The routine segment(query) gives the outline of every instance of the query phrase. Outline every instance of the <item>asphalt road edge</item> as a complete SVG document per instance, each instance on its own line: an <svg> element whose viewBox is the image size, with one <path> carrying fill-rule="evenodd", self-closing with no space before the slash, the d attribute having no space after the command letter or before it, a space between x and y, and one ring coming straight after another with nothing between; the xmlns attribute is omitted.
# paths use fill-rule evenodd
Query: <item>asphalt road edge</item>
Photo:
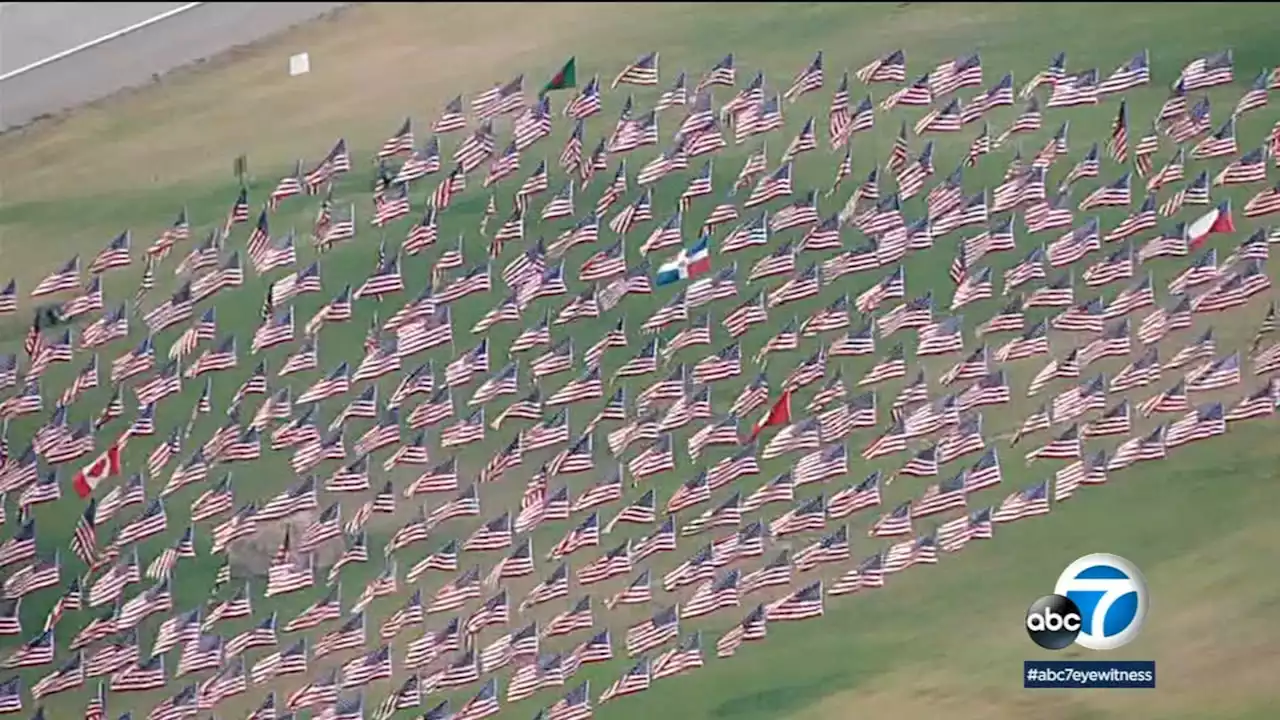
<svg viewBox="0 0 1280 720"><path fill-rule="evenodd" d="M25 131L59 121L81 108L100 105L198 70L205 70L306 24L339 20L342 13L358 3L304 3L280 5L249 3L205 3L188 11L171 15L163 21L148 23L103 42L89 43L53 60L40 61L36 67L0 80L0 136ZM291 8L283 17L253 17L252 12L279 13L281 8ZM249 14L226 14L226 10L238 7ZM222 13L222 17L207 17L211 13Z"/></svg>

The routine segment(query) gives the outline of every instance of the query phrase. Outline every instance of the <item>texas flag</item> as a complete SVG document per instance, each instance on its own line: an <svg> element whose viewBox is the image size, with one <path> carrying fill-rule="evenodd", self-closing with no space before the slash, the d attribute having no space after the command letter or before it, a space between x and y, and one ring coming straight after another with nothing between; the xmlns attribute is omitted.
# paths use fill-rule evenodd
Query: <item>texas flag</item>
<svg viewBox="0 0 1280 720"><path fill-rule="evenodd" d="M1189 224L1187 228L1187 237L1190 248L1194 250L1202 245L1213 234L1231 233L1235 231L1234 223L1231 214L1230 200L1228 199Z"/></svg>
<svg viewBox="0 0 1280 720"><path fill-rule="evenodd" d="M687 249L683 249L674 257L660 265L656 273L655 284L661 286L709 273L711 269L711 263L709 249L709 240L708 236L704 236Z"/></svg>
<svg viewBox="0 0 1280 720"><path fill-rule="evenodd" d="M74 487L77 494L82 498L89 497L97 486L105 479L120 474L121 470L120 451L120 445L118 441L109 447L96 459L77 473L74 479Z"/></svg>

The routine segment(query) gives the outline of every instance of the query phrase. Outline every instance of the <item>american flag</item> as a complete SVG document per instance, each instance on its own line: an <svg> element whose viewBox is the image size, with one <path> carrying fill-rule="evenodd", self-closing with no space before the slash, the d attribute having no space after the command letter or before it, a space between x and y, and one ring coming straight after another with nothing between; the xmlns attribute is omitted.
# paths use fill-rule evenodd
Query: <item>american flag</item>
<svg viewBox="0 0 1280 720"><path fill-rule="evenodd" d="M580 123L584 120L597 114L602 111L602 102L599 75L592 77L574 99L567 103L563 111L564 116L572 118ZM579 132L578 137L580 155L581 136ZM574 168L566 165L566 169L572 172ZM580 127L580 124L574 127Z"/></svg>
<svg viewBox="0 0 1280 720"><path fill-rule="evenodd" d="M1125 207L1131 204L1130 180L1131 174L1126 171L1120 178L1109 184L1100 187L1089 194L1079 205L1079 211L1086 212L1098 207Z"/></svg>
<svg viewBox="0 0 1280 720"><path fill-rule="evenodd" d="M965 162L965 166L972 167L976 166L979 158L992 152L993 145L988 124L984 123L983 127L976 137L971 141Z"/></svg>
<svg viewBox="0 0 1280 720"><path fill-rule="evenodd" d="M1259 260L1251 259L1246 262L1218 285L1194 300L1191 304L1194 312L1219 312L1246 304L1252 296L1267 291L1270 287L1270 280Z"/></svg>
<svg viewBox="0 0 1280 720"><path fill-rule="evenodd" d="M695 631L675 647L663 652L654 659L652 666L654 679L660 679L674 676L703 667L701 635L700 631Z"/></svg>
<svg viewBox="0 0 1280 720"><path fill-rule="evenodd" d="M716 645L717 657L725 658L733 656L738 648L745 642L765 639L767 635L767 623L765 607L762 603L749 613L737 624L721 636Z"/></svg>
<svg viewBox="0 0 1280 720"><path fill-rule="evenodd" d="M736 70L734 54L730 53L711 67L708 71L698 82L692 90L696 93L700 93L708 87L718 86L733 87L736 82Z"/></svg>
<svg viewBox="0 0 1280 720"><path fill-rule="evenodd" d="M129 665L116 671L111 675L108 687L112 692L123 692L152 690L164 687L166 683L166 675L163 656L155 653L150 659Z"/></svg>
<svg viewBox="0 0 1280 720"><path fill-rule="evenodd" d="M734 129L734 144L741 144L751 137L783 129L785 122L782 111L782 94L776 94L760 103L753 103L745 107L733 117Z"/></svg>
<svg viewBox="0 0 1280 720"><path fill-rule="evenodd" d="M722 133L720 121L715 118L711 110L711 102L709 96L699 96L695 102L694 110L688 115L682 128L687 128L687 135L680 138L684 153L689 159L715 153L727 147L727 142Z"/></svg>
<svg viewBox="0 0 1280 720"><path fill-rule="evenodd" d="M775 537L780 537L812 531L819 531L825 528L826 506L824 495L820 495L804 502L775 519L769 523L769 533Z"/></svg>
<svg viewBox="0 0 1280 720"><path fill-rule="evenodd" d="M625 643L628 655L635 657L664 644L679 636L679 611L677 605L673 605L665 609L658 611L647 620L632 626L627 630Z"/></svg>
<svg viewBox="0 0 1280 720"><path fill-rule="evenodd" d="M984 345L969 354L940 377L940 381L944 386L960 380L973 380L981 377L989 371L989 362L990 354L988 346Z"/></svg>
<svg viewBox="0 0 1280 720"><path fill-rule="evenodd" d="M1193 148L1191 155L1193 159L1209 159L1233 155L1239 152L1236 137L1236 119L1232 117L1227 119L1218 130L1208 135Z"/></svg>
<svg viewBox="0 0 1280 720"><path fill-rule="evenodd" d="M1230 83L1234 81L1233 70L1233 52L1229 49L1210 55L1196 58L1186 65L1180 73L1178 81L1185 90L1193 91Z"/></svg>
<svg viewBox="0 0 1280 720"><path fill-rule="evenodd" d="M933 103L934 96L931 86L930 75L926 73L918 78L906 87L898 90L887 96L881 103L881 110L888 111L900 105L907 106L927 106Z"/></svg>
<svg viewBox="0 0 1280 720"><path fill-rule="evenodd" d="M1132 279L1134 272L1134 254L1131 245L1126 245L1086 269L1083 274L1086 285L1090 287L1100 287L1119 280Z"/></svg>
<svg viewBox="0 0 1280 720"><path fill-rule="evenodd" d="M342 688L349 689L362 687L375 680L389 678L392 674L392 662L390 648L385 645L361 656L348 661L342 666Z"/></svg>
<svg viewBox="0 0 1280 720"><path fill-rule="evenodd" d="M1055 475L1054 494L1055 499L1059 501L1069 498L1081 484L1104 484L1107 479L1108 454L1104 449L1099 451L1058 471ZM988 538L990 527L990 508L987 512Z"/></svg>
<svg viewBox="0 0 1280 720"><path fill-rule="evenodd" d="M1014 105L1013 77L1011 73L1005 73L990 89L973 97L961 110L962 123L967 125L980 119L989 111L997 107L1010 106Z"/></svg>
<svg viewBox="0 0 1280 720"><path fill-rule="evenodd" d="M994 140L994 146L999 147L1004 145L1009 138L1016 134L1023 133L1032 133L1040 130L1043 124L1043 115L1038 97L1032 96L1027 101L1019 115L1015 117L1007 129Z"/></svg>
<svg viewBox="0 0 1280 720"><path fill-rule="evenodd" d="M218 261L220 252L225 238L215 228L202 243L192 249L180 262L175 270L175 275L189 274L194 275L202 270L216 266Z"/></svg>
<svg viewBox="0 0 1280 720"><path fill-rule="evenodd" d="M599 697L598 703L602 705L616 698L649 690L652 681L651 662L649 658L645 657L639 660L610 685Z"/></svg>
<svg viewBox="0 0 1280 720"><path fill-rule="evenodd" d="M1127 365L1111 379L1108 390L1112 393L1123 392L1133 388L1145 386L1159 380L1161 371L1158 349L1151 346L1142 356Z"/></svg>
<svg viewBox="0 0 1280 720"><path fill-rule="evenodd" d="M383 261L371 276L355 291L354 299L359 299L365 297L379 297L383 295L403 290L404 286L400 270L400 261L398 256Z"/></svg>
<svg viewBox="0 0 1280 720"><path fill-rule="evenodd" d="M846 447L841 444L818 450L802 457L795 463L793 473L795 486L800 486L823 481L829 478L848 473L848 461Z"/></svg>
<svg viewBox="0 0 1280 720"><path fill-rule="evenodd" d="M858 80L866 84L882 82L900 83L905 81L906 56L902 49L892 51L860 68L854 73Z"/></svg>
<svg viewBox="0 0 1280 720"><path fill-rule="evenodd" d="M722 107L720 113L720 118L731 123L738 123L738 117L751 108L758 105L764 101L765 76L763 70L758 70L750 82Z"/></svg>
<svg viewBox="0 0 1280 720"><path fill-rule="evenodd" d="M946 522L937 528L936 533L938 544L942 549L948 552L956 552L964 548L970 540L992 539L993 535L993 529L991 517L993 508L987 508L970 513L966 516ZM1055 485L1055 496L1060 497L1057 492Z"/></svg>
<svg viewBox="0 0 1280 720"><path fill-rule="evenodd" d="M507 589L503 588L483 603L466 621L465 628L468 634L473 635L478 634L483 628L496 625L501 626L507 625L509 621L509 601Z"/></svg>
<svg viewBox="0 0 1280 720"><path fill-rule="evenodd" d="M1154 193L1149 193L1144 200L1140 208L1119 223L1103 237L1104 242L1114 242L1130 238L1138 233L1155 228L1157 224L1156 205L1156 198Z"/></svg>
<svg viewBox="0 0 1280 720"><path fill-rule="evenodd" d="M1270 385L1266 385L1251 393L1234 406L1225 416L1226 421L1231 422L1268 416L1275 412L1274 393Z"/></svg>
<svg viewBox="0 0 1280 720"><path fill-rule="evenodd" d="M165 259L176 243L188 240L190 236L190 226L185 206L179 212L173 223L163 231L147 250L148 259L161 260ZM300 188L293 194L301 192Z"/></svg>
<svg viewBox="0 0 1280 720"><path fill-rule="evenodd" d="M1258 148L1245 154L1230 163L1214 177L1213 185L1233 185L1265 182L1266 178L1265 162L1266 154L1264 148ZM1245 204L1244 213L1246 217L1255 217L1276 212L1277 204L1274 190L1264 190Z"/></svg>
<svg viewBox="0 0 1280 720"><path fill-rule="evenodd" d="M930 132L940 133L949 132L958 132L962 129L964 113L959 98L953 98L948 104L938 109L933 110L917 121L913 129L914 133L918 135Z"/></svg>
<svg viewBox="0 0 1280 720"><path fill-rule="evenodd" d="M1020 95L1024 97L1029 96L1042 85L1048 85L1052 88L1065 77L1066 52L1060 52L1052 57L1046 69L1039 72L1020 90Z"/></svg>
<svg viewBox="0 0 1280 720"><path fill-rule="evenodd" d="M794 591L788 595L767 605L766 610L766 618L770 622L802 620L820 616L824 614L822 581L818 580L804 587Z"/></svg>
<svg viewBox="0 0 1280 720"><path fill-rule="evenodd" d="M0 290L0 314L10 314L17 311L18 303L18 291L16 279L10 279Z"/></svg>
<svg viewBox="0 0 1280 720"><path fill-rule="evenodd" d="M1154 124L1148 133L1140 137L1138 142L1133 149L1135 168L1140 176L1146 176L1150 174L1152 165L1151 156L1158 152L1160 147L1160 137Z"/></svg>
<svg viewBox="0 0 1280 720"><path fill-rule="evenodd" d="M1193 369L1187 373L1185 387L1188 392L1205 392L1224 388L1241 383L1240 353L1236 352Z"/></svg>
<svg viewBox="0 0 1280 720"><path fill-rule="evenodd" d="M1262 70L1257 75L1249 88L1241 97L1232 113L1233 116L1237 117L1247 112L1265 107L1267 105L1270 73L1266 70Z"/></svg>
<svg viewBox="0 0 1280 720"><path fill-rule="evenodd" d="M936 564L938 547L937 530L927 535L899 542L890 547L885 553L883 563L883 572L888 573L899 572L918 564Z"/></svg>
<svg viewBox="0 0 1280 720"><path fill-rule="evenodd" d="M90 264L88 271L93 274L100 274L112 269L127 267L130 263L131 232L126 229L110 241L107 245L95 258Z"/></svg>
<svg viewBox="0 0 1280 720"><path fill-rule="evenodd" d="M963 412L973 408L987 405L1002 404L1010 401L1011 393L1006 375L1003 370L996 370L982 376L961 394L957 400L957 406L959 411Z"/></svg>
<svg viewBox="0 0 1280 720"><path fill-rule="evenodd" d="M314 195L324 185L330 183L335 176L350 171L351 165L350 158L345 139L339 138L325 157L310 171L305 174L304 179L308 192Z"/></svg>
<svg viewBox="0 0 1280 720"><path fill-rule="evenodd" d="M1051 509L1049 497L1049 481L1046 480L1020 491L1015 492L1006 497L993 512L991 518L994 523L1005 523L1036 516L1048 514Z"/></svg>
<svg viewBox="0 0 1280 720"><path fill-rule="evenodd" d="M796 75L787 91L783 95L789 102L794 102L802 95L821 89L824 81L823 62L823 51L818 51L812 61Z"/></svg>
<svg viewBox="0 0 1280 720"><path fill-rule="evenodd" d="M318 263L314 262L307 267L289 274L281 278L270 285L263 306L264 320L268 317L271 310L295 297L305 293L313 293L320 292L322 288Z"/></svg>
<svg viewBox="0 0 1280 720"><path fill-rule="evenodd" d="M1149 434L1133 437L1117 447L1107 467L1107 471L1117 470L1130 466L1136 462L1162 459L1166 458L1166 442L1167 424L1163 424L1153 429Z"/></svg>
<svg viewBox="0 0 1280 720"><path fill-rule="evenodd" d="M1150 83L1150 72L1149 53L1145 49L1135 55L1126 63L1120 66L1105 79L1100 82L1097 89L1099 95L1115 94L1146 85Z"/></svg>
<svg viewBox="0 0 1280 720"><path fill-rule="evenodd" d="M45 277L31 292L31 297L38 297L74 289L79 286L80 262L77 254L58 270Z"/></svg>
<svg viewBox="0 0 1280 720"><path fill-rule="evenodd" d="M438 137L434 135L421 147L412 151L394 175L390 179L390 184L406 185L429 175L439 172L441 168L441 156Z"/></svg>
<svg viewBox="0 0 1280 720"><path fill-rule="evenodd" d="M497 678L490 678L475 695L460 707L456 714L450 713L448 701L441 701L437 706L426 713L425 718L435 718L455 720L482 720L500 713L500 707L498 696ZM431 685L433 679L429 678L423 682Z"/></svg>
<svg viewBox="0 0 1280 720"><path fill-rule="evenodd" d="M620 84L647 86L657 84L659 80L659 53L655 51L642 56L636 61L626 66L615 78L611 84L611 88L615 88Z"/></svg>
<svg viewBox="0 0 1280 720"><path fill-rule="evenodd" d="M956 509L964 509L967 502L966 498L967 492L964 472L949 479L928 487L922 495L911 505L911 518L915 519L943 513Z"/></svg>
<svg viewBox="0 0 1280 720"><path fill-rule="evenodd" d="M304 178L301 160L296 160L292 173L281 178L269 195L266 205L266 210L273 211L278 209L283 200L302 194L304 190L303 184ZM156 257L161 260L167 255L169 247L173 247L171 241L166 248L162 246L161 240L157 240L148 250L148 254Z"/></svg>
<svg viewBox="0 0 1280 720"><path fill-rule="evenodd" d="M1211 128L1211 105L1208 97L1203 98L1189 109L1185 107L1185 95L1178 104L1173 101L1167 101L1162 114L1170 109L1171 104L1178 107L1179 112L1174 115L1168 130L1169 136L1180 145L1208 132Z"/></svg>
<svg viewBox="0 0 1280 720"><path fill-rule="evenodd" d="M1073 424L1040 448L1027 453L1026 457L1029 462L1035 459L1043 458L1056 459L1079 459L1082 454L1080 432L1077 424Z"/></svg>
<svg viewBox="0 0 1280 720"><path fill-rule="evenodd" d="M463 111L463 103L462 96L458 95L444 106L439 118L433 123L431 132L443 134L465 129L468 121Z"/></svg>
<svg viewBox="0 0 1280 720"><path fill-rule="evenodd" d="M1104 412L1101 416L1084 426L1081 431L1083 436L1087 438L1115 435L1127 435L1131 430L1131 415L1129 402L1126 398Z"/></svg>
<svg viewBox="0 0 1280 720"><path fill-rule="evenodd" d="M1185 148L1179 147L1162 168L1148 179L1147 190L1152 193L1164 186L1184 179L1185 175L1186 152Z"/></svg>
<svg viewBox="0 0 1280 720"><path fill-rule="evenodd" d="M865 559L855 568L849 571L837 579L828 590L828 594L832 596L855 593L865 589L883 588L885 570L884 566L885 552L880 552Z"/></svg>
<svg viewBox="0 0 1280 720"><path fill-rule="evenodd" d="M412 152L414 144L414 136L412 119L407 116L398 128L381 146L377 154L378 159L384 159L400 154L407 154Z"/></svg>
<svg viewBox="0 0 1280 720"><path fill-rule="evenodd" d="M1139 411L1144 417L1158 412L1162 413L1169 412L1183 412L1189 408L1185 379L1180 379L1172 386L1158 395L1150 397L1139 405Z"/></svg>
<svg viewBox="0 0 1280 720"><path fill-rule="evenodd" d="M335 704L339 701L338 678L338 668L333 668L327 673L305 684L300 688L289 695L285 703L289 710L307 708L317 708ZM306 672L305 663L305 645L303 645L301 658L303 667L300 672ZM282 671L276 674L292 674L299 671L289 666L290 673ZM271 678L271 674L266 674L263 678L264 682ZM259 665L265 663L265 658ZM259 666L254 667L255 672Z"/></svg>
<svg viewBox="0 0 1280 720"><path fill-rule="evenodd" d="M374 200L375 209L370 221L375 227L384 227L395 220L410 214L411 209L408 186L402 183L392 183L387 191L375 195Z"/></svg>
<svg viewBox="0 0 1280 720"><path fill-rule="evenodd" d="M575 631L589 629L593 627L592 595L585 595L571 605L569 609L554 616L547 624L542 633L542 637L553 637L570 634ZM549 662L544 662L540 672L546 672L548 665L558 665L562 664L562 658L556 657Z"/></svg>
<svg viewBox="0 0 1280 720"><path fill-rule="evenodd" d="M1058 81L1053 87L1046 108L1072 107L1097 104L1099 100L1099 85L1097 69L1091 69L1085 72L1065 77Z"/></svg>

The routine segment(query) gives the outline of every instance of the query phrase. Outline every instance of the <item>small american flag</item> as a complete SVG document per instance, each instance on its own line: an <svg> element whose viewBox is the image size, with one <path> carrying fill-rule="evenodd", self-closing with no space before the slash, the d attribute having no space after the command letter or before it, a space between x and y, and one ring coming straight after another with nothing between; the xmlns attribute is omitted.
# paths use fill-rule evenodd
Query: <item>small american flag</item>
<svg viewBox="0 0 1280 720"><path fill-rule="evenodd" d="M647 86L659 84L659 53L655 51L641 57L636 61L626 66L615 78L611 84L611 88L615 88L620 84Z"/></svg>

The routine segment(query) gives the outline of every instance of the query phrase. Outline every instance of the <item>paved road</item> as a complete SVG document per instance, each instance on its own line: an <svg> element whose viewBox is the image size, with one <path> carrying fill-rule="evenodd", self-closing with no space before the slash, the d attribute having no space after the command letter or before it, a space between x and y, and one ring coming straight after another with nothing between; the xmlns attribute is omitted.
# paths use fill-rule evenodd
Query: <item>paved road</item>
<svg viewBox="0 0 1280 720"><path fill-rule="evenodd" d="M0 71L1 75L160 14L185 4L181 2L115 2L105 3L75 2L46 3L28 2L0 3Z"/></svg>
<svg viewBox="0 0 1280 720"><path fill-rule="evenodd" d="M190 11L4 81L0 81L0 130L23 125L41 116L64 110L111 95L119 90L148 83L156 75L263 38L350 3L238 3L208 3ZM102 8L96 3L20 3L0 5L0 47L9 46L9 38L31 38L18 41L16 49L7 48L0 62L0 75L183 3L103 3Z"/></svg>

